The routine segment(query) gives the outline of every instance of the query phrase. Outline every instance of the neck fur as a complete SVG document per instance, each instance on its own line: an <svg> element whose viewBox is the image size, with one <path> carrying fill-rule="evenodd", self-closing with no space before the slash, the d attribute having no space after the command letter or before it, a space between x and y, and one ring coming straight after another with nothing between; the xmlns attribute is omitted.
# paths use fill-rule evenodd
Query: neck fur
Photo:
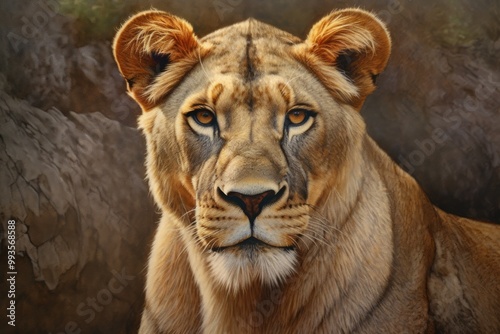
<svg viewBox="0 0 500 334"><path fill-rule="evenodd" d="M322 321L326 314L340 332L354 330L354 326L365 316L382 295L391 274L392 254L392 233L386 189L374 167L360 154L345 173L337 184L332 187L323 204L311 216L309 234L304 236L298 249L300 261L296 272L281 284L273 287L256 284L238 292L230 292L214 283L207 263L199 250L188 246L188 250L191 266L200 287L205 333L235 332L244 333L282 331L287 327L296 332L308 332L330 326ZM363 145L371 145L367 140Z"/></svg>

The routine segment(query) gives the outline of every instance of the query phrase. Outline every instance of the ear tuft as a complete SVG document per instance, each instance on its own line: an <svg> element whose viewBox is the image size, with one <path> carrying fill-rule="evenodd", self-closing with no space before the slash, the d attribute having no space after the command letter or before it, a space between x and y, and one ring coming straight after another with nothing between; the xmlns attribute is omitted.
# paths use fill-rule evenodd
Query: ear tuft
<svg viewBox="0 0 500 334"><path fill-rule="evenodd" d="M159 11L146 11L133 16L120 28L115 37L113 45L114 56L120 71L127 82L129 93L141 106L146 112L157 104L159 99L167 93L197 61L200 46L191 26L188 22L171 14ZM163 74L168 76L168 85L157 89L153 86Z"/></svg>
<svg viewBox="0 0 500 334"><path fill-rule="evenodd" d="M359 109L367 96L375 89L374 80L385 68L390 54L391 45L389 33L382 22L375 15L360 9L346 9L335 11L322 19L313 26L306 40L306 48L302 52L301 58L318 76L331 91L342 100Z"/></svg>

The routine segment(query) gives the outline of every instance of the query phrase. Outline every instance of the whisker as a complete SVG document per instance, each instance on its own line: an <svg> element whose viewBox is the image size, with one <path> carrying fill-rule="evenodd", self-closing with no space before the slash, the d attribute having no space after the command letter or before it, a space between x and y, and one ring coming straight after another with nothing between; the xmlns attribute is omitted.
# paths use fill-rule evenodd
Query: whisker
<svg viewBox="0 0 500 334"><path fill-rule="evenodd" d="M210 83L212 84L213 82L205 68L202 62L200 51L198 48L198 57L199 63L203 72Z"/></svg>
<svg viewBox="0 0 500 334"><path fill-rule="evenodd" d="M192 209L185 212L180 218L182 220L186 217L184 216L188 216L187 215L196 211L196 207ZM195 219L194 224L196 221ZM191 224L193 223L192 221Z"/></svg>

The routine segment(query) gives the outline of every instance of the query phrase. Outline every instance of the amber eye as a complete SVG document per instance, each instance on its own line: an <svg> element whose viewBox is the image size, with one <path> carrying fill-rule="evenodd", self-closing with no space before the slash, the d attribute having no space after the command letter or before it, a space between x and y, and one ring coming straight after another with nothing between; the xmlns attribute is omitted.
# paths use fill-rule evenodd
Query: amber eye
<svg viewBox="0 0 500 334"><path fill-rule="evenodd" d="M293 109L287 113L287 120L289 125L294 126L298 126L304 124L309 118L311 116L309 111L302 109Z"/></svg>
<svg viewBox="0 0 500 334"><path fill-rule="evenodd" d="M191 112L189 116L193 118L199 125L207 127L213 125L215 120L215 116L213 112L207 109L199 109L192 112Z"/></svg>

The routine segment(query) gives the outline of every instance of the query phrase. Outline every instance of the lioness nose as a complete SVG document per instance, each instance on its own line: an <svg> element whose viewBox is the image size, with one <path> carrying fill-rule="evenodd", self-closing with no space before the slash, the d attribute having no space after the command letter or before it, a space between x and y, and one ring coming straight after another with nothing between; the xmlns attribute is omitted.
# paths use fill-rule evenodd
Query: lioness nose
<svg viewBox="0 0 500 334"><path fill-rule="evenodd" d="M251 224L253 224L254 220L261 212L264 207L273 203L277 201L283 194L285 189L284 187L277 193L273 190L266 191L258 194L252 195L248 195L237 192L230 192L227 194L223 193L219 188L219 193L223 199L230 203L234 204L240 207L249 219Z"/></svg>

